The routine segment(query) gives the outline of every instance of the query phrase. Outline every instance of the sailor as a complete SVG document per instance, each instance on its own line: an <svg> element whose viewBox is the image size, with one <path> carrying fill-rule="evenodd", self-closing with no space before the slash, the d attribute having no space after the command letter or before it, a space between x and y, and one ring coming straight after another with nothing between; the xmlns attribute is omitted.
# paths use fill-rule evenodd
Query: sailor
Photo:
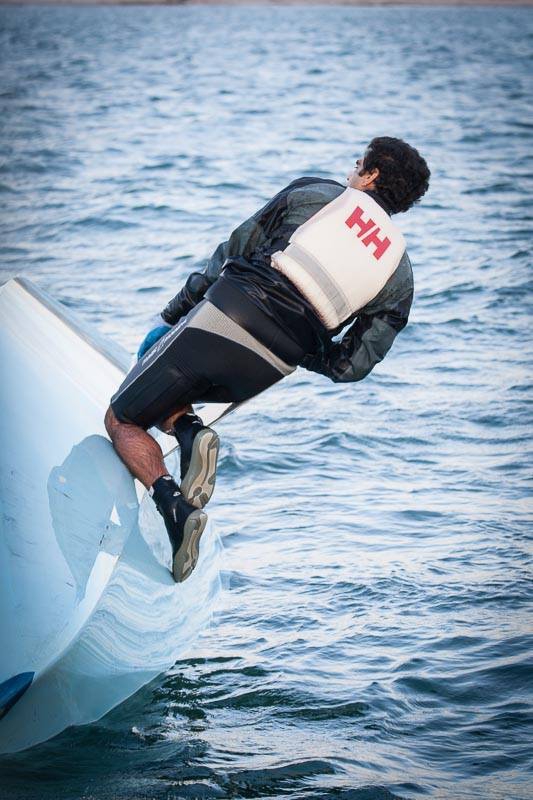
<svg viewBox="0 0 533 800"><path fill-rule="evenodd" d="M173 577L178 583L186 579L194 568L207 518L203 509L214 489L219 442L217 434L193 413L192 402L244 402L301 366L338 382L361 381L388 352L395 338L407 323L413 296L413 275L403 236L390 216L407 210L427 192L430 170L415 148L395 137L375 137L343 184L331 179L305 177L293 181L219 245L202 272L192 272L181 290L162 311L158 325L148 333L139 350L139 359L114 396L104 422L116 451L135 477L146 486L164 520L172 548ZM179 485L165 468L161 447L147 431L154 426L175 436L180 447L180 481Z"/></svg>

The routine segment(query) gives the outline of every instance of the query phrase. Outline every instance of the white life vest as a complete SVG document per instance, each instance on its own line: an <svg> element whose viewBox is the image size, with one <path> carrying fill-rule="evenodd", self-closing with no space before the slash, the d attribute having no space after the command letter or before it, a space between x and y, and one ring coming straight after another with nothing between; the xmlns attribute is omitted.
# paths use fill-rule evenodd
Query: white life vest
<svg viewBox="0 0 533 800"><path fill-rule="evenodd" d="M337 327L376 296L396 269L405 250L405 241L402 234L379 204L364 192L348 187L344 192L296 229L284 250L275 252L271 258L272 266L285 275L309 301L328 330Z"/></svg>

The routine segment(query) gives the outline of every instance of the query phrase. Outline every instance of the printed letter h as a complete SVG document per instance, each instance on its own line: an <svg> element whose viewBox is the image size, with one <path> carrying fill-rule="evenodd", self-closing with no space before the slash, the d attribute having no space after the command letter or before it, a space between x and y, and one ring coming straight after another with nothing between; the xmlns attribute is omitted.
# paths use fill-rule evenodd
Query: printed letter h
<svg viewBox="0 0 533 800"><path fill-rule="evenodd" d="M350 229L357 225L361 231L356 235L360 238L377 224L371 218L365 222L362 217L363 210L358 205L356 208L348 218L345 223Z"/></svg>
<svg viewBox="0 0 533 800"><path fill-rule="evenodd" d="M377 228L362 240L366 247L371 244L375 245L374 256L378 261L386 250L387 250L391 243L389 238L385 237L381 240L378 236L378 232L380 231L380 228Z"/></svg>
<svg viewBox="0 0 533 800"><path fill-rule="evenodd" d="M358 206L346 220L346 224L350 229L357 225L360 229L357 235L367 247L371 244L375 245L374 256L378 261L386 250L387 250L391 243L389 238L380 239L378 235L381 229L377 227L375 222L370 217L366 222L362 216L363 210ZM372 231L370 230L376 228Z"/></svg>

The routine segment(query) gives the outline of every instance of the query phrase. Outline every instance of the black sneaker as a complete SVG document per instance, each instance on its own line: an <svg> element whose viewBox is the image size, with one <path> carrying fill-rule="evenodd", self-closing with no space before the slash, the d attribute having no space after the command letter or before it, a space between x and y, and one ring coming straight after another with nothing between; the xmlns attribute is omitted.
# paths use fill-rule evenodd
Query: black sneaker
<svg viewBox="0 0 533 800"><path fill-rule="evenodd" d="M198 559L200 539L207 522L207 515L202 511L189 504L178 490L176 483L170 476L165 476L156 482L159 486L153 495L158 511L162 515L172 548L172 573L175 581L179 583L187 579L195 567Z"/></svg>
<svg viewBox="0 0 533 800"><path fill-rule="evenodd" d="M197 415L189 413L180 417L174 425L174 432L180 448L181 492L187 501L198 508L203 508L212 496L215 487L216 471L219 448L219 437L213 429L205 426Z"/></svg>

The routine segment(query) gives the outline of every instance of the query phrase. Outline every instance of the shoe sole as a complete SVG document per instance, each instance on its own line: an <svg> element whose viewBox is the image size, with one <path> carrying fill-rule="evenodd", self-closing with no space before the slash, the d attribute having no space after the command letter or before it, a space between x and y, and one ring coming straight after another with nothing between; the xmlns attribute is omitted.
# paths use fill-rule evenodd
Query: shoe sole
<svg viewBox="0 0 533 800"><path fill-rule="evenodd" d="M207 515L198 509L190 514L185 523L183 531L183 542L173 558L172 569L173 577L176 583L180 583L186 580L195 568L199 555L199 546L201 537L207 522Z"/></svg>
<svg viewBox="0 0 533 800"><path fill-rule="evenodd" d="M206 429L199 432L193 442L190 465L184 478L181 483L180 490L187 502L200 509L204 507L210 499L214 491L219 447L219 436L211 429Z"/></svg>

